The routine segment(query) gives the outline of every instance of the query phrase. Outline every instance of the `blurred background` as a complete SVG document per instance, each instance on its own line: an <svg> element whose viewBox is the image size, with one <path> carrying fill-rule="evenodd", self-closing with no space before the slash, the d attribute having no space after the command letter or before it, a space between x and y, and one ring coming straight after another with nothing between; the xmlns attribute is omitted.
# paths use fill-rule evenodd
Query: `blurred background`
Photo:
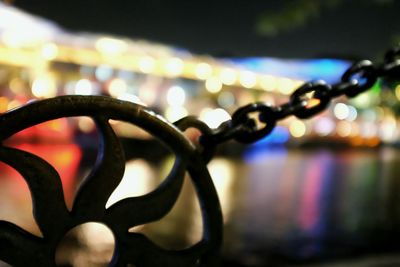
<svg viewBox="0 0 400 267"><path fill-rule="evenodd" d="M382 63L384 51L400 42L400 1L389 0L347 1L342 0L242 1L167 1L156 0L124 1L10 1L0 1L0 112L4 113L33 100L69 94L88 95L104 95L148 106L172 122L188 115L196 115L212 128L218 127L240 106L257 101L279 105L287 102L289 95L305 81L322 79L330 83L338 82L342 74L355 60L366 59ZM220 197L224 218L223 266L400 266L400 179L399 136L400 81L378 80L371 90L352 99L338 98L325 112L307 121L291 117L281 122L269 136L252 145L242 145L232 142L220 146L215 157L208 166ZM93 166L97 155L98 137L93 121L85 116L56 120L26 129L7 140L7 145L35 153L47 160L58 170L62 179L66 201L70 207L78 185ZM124 145L127 161L124 179L109 200L107 206L123 198L148 193L160 184L172 166L173 156L156 140L142 129L116 121L111 123ZM168 249L180 249L190 246L201 238L202 230L200 209L191 182L187 179L182 193L171 213L160 221L131 229L144 233L157 244ZM90 223L74 229L66 236L56 254L59 266L107 266L114 249L113 236L104 225ZM0 219L10 221L35 234L41 233L33 219L30 193L22 177L3 163L0 167Z"/></svg>

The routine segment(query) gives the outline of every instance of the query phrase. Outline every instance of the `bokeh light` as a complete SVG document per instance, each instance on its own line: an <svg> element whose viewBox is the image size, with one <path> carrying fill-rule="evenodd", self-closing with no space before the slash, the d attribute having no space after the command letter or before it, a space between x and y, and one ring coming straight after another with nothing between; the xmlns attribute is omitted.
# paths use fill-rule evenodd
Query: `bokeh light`
<svg viewBox="0 0 400 267"><path fill-rule="evenodd" d="M334 107L334 114L337 119L342 120L346 119L349 115L350 113L349 108L346 104L342 103L337 103Z"/></svg>
<svg viewBox="0 0 400 267"><path fill-rule="evenodd" d="M204 80L211 76L213 71L211 66L207 63L203 62L198 64L197 65L195 69L195 76L199 79Z"/></svg>
<svg viewBox="0 0 400 267"><path fill-rule="evenodd" d="M90 95L94 94L94 89L93 85L91 81L87 79L82 79L78 81L75 86L75 94L80 95Z"/></svg>
<svg viewBox="0 0 400 267"><path fill-rule="evenodd" d="M222 82L218 79L220 78L215 77L211 77L207 79L205 83L205 88L206 88L208 92L213 93L217 93L221 91L222 87Z"/></svg>
<svg viewBox="0 0 400 267"><path fill-rule="evenodd" d="M231 119L231 117L227 111L223 109L219 108L216 109L206 108L201 111L199 118L204 122L211 128L216 128L222 123Z"/></svg>
<svg viewBox="0 0 400 267"><path fill-rule="evenodd" d="M305 135L306 133L306 127L305 123L299 120L293 120L289 127L290 134L294 137L297 138L299 138Z"/></svg>
<svg viewBox="0 0 400 267"><path fill-rule="evenodd" d="M186 95L184 90L182 87L175 85L168 89L166 98L167 102L170 106L180 106L184 105L186 97Z"/></svg>

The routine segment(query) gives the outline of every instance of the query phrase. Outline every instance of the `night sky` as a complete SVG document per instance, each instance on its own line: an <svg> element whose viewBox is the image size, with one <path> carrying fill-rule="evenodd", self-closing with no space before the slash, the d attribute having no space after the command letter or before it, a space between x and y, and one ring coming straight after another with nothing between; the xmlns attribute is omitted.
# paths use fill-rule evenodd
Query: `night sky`
<svg viewBox="0 0 400 267"><path fill-rule="evenodd" d="M240 1L169 1L165 0L113 1L97 1L93 0L77 1L25 1L13 0L13 5L56 22L67 30L106 33L143 39L181 47L196 53L225 57L265 56L287 58L331 57L348 58L363 58L374 59L382 54L388 48L400 40L400 1L392 0L366 0L362 1L338 0L326 0L258 1L254 0Z"/></svg>

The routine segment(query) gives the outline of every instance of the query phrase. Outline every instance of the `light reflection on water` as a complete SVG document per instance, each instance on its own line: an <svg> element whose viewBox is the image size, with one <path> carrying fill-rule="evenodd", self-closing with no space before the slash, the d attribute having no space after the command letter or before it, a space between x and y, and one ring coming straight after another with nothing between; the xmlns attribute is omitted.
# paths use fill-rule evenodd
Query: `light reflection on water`
<svg viewBox="0 0 400 267"><path fill-rule="evenodd" d="M243 261L248 266L261 266L278 258L283 258L300 261L340 257L365 253L389 250L400 247L396 244L399 234L398 230L400 209L396 208L399 192L399 151L389 148L383 148L379 150L356 150L352 149L332 150L290 150L278 149L249 151L245 155L245 163L239 167L245 169L245 185L240 191L243 201L242 205L237 206L235 214L228 223L239 227L228 227L235 230L226 233L230 240L239 240L242 244L239 248L225 243L225 256L241 261L236 255L246 255L250 262ZM235 181L244 178L239 176ZM240 166L238 162L235 166Z"/></svg>
<svg viewBox="0 0 400 267"><path fill-rule="evenodd" d="M294 149L276 148L260 149L253 147L246 151L241 159L216 157L208 166L219 194L224 215L225 235L223 254L228 266L268 266L283 266L281 262L301 262L313 260L329 259L366 253L385 251L400 251L398 243L400 219L400 197L399 193L400 181L400 152L394 148L366 149ZM170 214L160 221L133 230L145 233L155 242L165 248L183 248L195 243L201 238L202 228L200 209L191 183L187 181L177 203ZM138 195L148 192L162 177L153 173L160 173L161 165L138 160L130 167L140 168L139 176L144 177L143 171L154 178L135 181L135 188L124 193ZM4 204L0 214L5 214L13 211L4 211ZM0 186L0 191L4 191L6 187ZM23 214L19 222L24 225L23 220ZM6 199L0 198L2 204Z"/></svg>
<svg viewBox="0 0 400 267"><path fill-rule="evenodd" d="M218 191L225 219L225 238L223 250L224 257L232 262L240 262L247 266L264 266L271 262L277 266L276 262L285 259L300 261L328 259L374 252L387 251L400 248L396 243L399 233L398 229L400 211L398 207L399 177L399 151L392 148L384 148L373 150L338 149L334 150L324 149L305 150L278 148L264 149L253 148L245 152L242 159L215 158L208 166ZM170 231L164 237L187 237L182 243L192 243L199 238L200 224L191 225L186 223L185 227L177 227L178 231L174 233ZM199 211L188 213L189 209L176 210L177 213L192 214L198 218L191 222L200 220ZM194 194L186 194L184 202L195 202ZM155 232L162 231L163 227L151 228ZM188 229L187 235L182 235L181 230ZM180 224L177 219L170 224ZM191 237L191 233L196 233L196 238ZM155 237L154 242L163 242Z"/></svg>

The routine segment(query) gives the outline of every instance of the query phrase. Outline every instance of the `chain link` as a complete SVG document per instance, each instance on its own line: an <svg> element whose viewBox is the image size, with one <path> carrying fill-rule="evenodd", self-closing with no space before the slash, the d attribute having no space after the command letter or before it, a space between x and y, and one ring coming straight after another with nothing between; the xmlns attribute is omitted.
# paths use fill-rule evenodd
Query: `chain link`
<svg viewBox="0 0 400 267"><path fill-rule="evenodd" d="M374 85L377 80L378 76L377 75L376 70L372 62L368 60L363 60L354 64L342 75L341 82L350 85L346 89L344 93L347 97L354 97L363 92L367 90Z"/></svg>
<svg viewBox="0 0 400 267"><path fill-rule="evenodd" d="M296 106L302 103L304 105L293 113L297 118L305 119L314 116L324 110L329 104L331 99L330 94L331 87L323 81L317 81L313 82L308 82L303 85L293 92L294 93L290 96L290 100L289 102L291 106ZM311 97L307 96L311 94Z"/></svg>
<svg viewBox="0 0 400 267"><path fill-rule="evenodd" d="M197 128L202 134L198 143L203 147L202 152L205 160L208 162L212 157L218 144L233 139L241 143L252 143L258 141L272 132L278 121L282 120L290 116L295 116L301 119L311 118L325 110L329 105L332 99L342 96L350 97L354 97L370 89L376 82L380 78L384 78L400 80L400 46L399 46L388 51L385 55L383 64L376 66L369 60L362 60L355 63L346 70L342 76L340 82L332 85L327 84L322 80L307 82L294 91L290 97L288 102L282 105L275 107L267 103L252 103L245 106L241 107L233 113L231 120L223 123L216 129L211 129L204 123L192 116L186 117L175 123L181 130L185 130L190 127Z"/></svg>

